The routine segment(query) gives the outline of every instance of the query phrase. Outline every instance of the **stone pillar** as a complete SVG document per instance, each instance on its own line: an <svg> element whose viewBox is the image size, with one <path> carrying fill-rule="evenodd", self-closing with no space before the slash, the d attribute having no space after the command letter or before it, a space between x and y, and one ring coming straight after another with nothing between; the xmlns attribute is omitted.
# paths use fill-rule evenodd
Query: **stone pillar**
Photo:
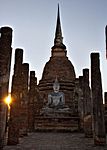
<svg viewBox="0 0 107 150"><path fill-rule="evenodd" d="M37 78L35 76L35 71L30 71L30 80L29 95L28 110L28 127L29 131L34 131L34 127L35 115L34 102L35 104L35 94L37 83Z"/></svg>
<svg viewBox="0 0 107 150"><path fill-rule="evenodd" d="M4 99L8 94L9 81L10 73L11 62L12 48L11 46L12 42L12 29L9 27L2 27L0 30L0 35L1 33L0 40L0 150L3 146L3 144L5 140L6 125L7 111L7 107L5 103L4 105Z"/></svg>
<svg viewBox="0 0 107 150"><path fill-rule="evenodd" d="M83 131L83 92L80 86L79 78L76 78L75 81L75 97L73 103L75 107L73 108L76 110L72 111L76 113L75 114L79 116L79 123L78 121L79 130Z"/></svg>
<svg viewBox="0 0 107 150"><path fill-rule="evenodd" d="M21 49L16 49L15 54L15 58L14 73L12 80L12 88L11 92L13 100L12 104L11 102L10 115L9 127L8 138L8 145L15 145L19 143L19 131L20 123L19 121L20 117L20 113L22 93L22 68L23 54L23 50Z"/></svg>
<svg viewBox="0 0 107 150"><path fill-rule="evenodd" d="M105 107L105 111L107 111L107 92L104 92L104 101Z"/></svg>
<svg viewBox="0 0 107 150"><path fill-rule="evenodd" d="M105 112L104 110L105 114L104 112L105 116L105 124L106 134L107 132L107 92L104 92L104 102Z"/></svg>
<svg viewBox="0 0 107 150"><path fill-rule="evenodd" d="M85 137L92 137L92 107L91 98L91 94L89 84L89 69L85 68L87 69L83 69L83 90L84 104L84 129Z"/></svg>
<svg viewBox="0 0 107 150"><path fill-rule="evenodd" d="M77 116L78 114L78 102L80 98L79 87L79 79L77 77L75 80L75 90L74 95L75 93L73 104L73 111Z"/></svg>
<svg viewBox="0 0 107 150"><path fill-rule="evenodd" d="M83 126L84 112L84 105L83 101L84 103L83 94L83 76L79 76L79 91L78 89L79 93L78 106L78 111L80 119L80 129L83 131L84 126Z"/></svg>
<svg viewBox="0 0 107 150"><path fill-rule="evenodd" d="M93 128L94 144L97 145L105 145L106 143L105 125L104 116L103 99L102 94L102 82L101 77L100 66L99 53L91 53L91 81L92 95L93 111Z"/></svg>
<svg viewBox="0 0 107 150"><path fill-rule="evenodd" d="M22 94L21 103L20 118L20 136L27 135L28 123L28 84L29 70L29 64L27 63L23 63L22 66L22 92L21 90Z"/></svg>

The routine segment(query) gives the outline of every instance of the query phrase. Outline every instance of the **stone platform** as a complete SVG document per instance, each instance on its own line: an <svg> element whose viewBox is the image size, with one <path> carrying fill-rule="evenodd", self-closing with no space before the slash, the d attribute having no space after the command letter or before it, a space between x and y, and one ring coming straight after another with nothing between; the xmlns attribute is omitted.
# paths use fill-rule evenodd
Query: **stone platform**
<svg viewBox="0 0 107 150"><path fill-rule="evenodd" d="M16 146L5 146L3 150L107 150L107 145L105 146L97 146L97 147L93 145L93 139L91 138L86 138L85 139L84 134L78 133L66 133L46 132L35 132L37 133L33 133L27 134L29 135L25 137L20 139L20 143Z"/></svg>
<svg viewBox="0 0 107 150"><path fill-rule="evenodd" d="M59 131L68 132L68 131L70 132L75 131L79 131L79 118L77 117L55 117L49 116L51 117L47 116L42 117L44 116L39 117L41 116L35 118L35 131Z"/></svg>

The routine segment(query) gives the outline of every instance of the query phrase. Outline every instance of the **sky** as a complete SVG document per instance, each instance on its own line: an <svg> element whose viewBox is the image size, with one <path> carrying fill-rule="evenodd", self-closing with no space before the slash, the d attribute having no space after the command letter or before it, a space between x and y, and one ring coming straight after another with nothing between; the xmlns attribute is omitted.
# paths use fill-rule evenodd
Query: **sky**
<svg viewBox="0 0 107 150"><path fill-rule="evenodd" d="M85 67L90 69L90 56L91 52L100 52L100 63L102 78L103 92L107 91L107 65L105 45L105 27L107 23L107 0L0 0L0 27L8 26L13 28L13 35L12 46L13 50L12 55L12 73L13 71L14 58L15 48L22 48L24 51L24 62L29 63L30 67L30 71L35 70L38 81L41 79L44 66L46 62L50 59L51 55L51 47L53 46L56 26L57 12L57 7L59 2L62 33L64 38L63 42L67 48L67 55L69 59L73 64L76 72L76 77L82 76L82 71Z"/></svg>

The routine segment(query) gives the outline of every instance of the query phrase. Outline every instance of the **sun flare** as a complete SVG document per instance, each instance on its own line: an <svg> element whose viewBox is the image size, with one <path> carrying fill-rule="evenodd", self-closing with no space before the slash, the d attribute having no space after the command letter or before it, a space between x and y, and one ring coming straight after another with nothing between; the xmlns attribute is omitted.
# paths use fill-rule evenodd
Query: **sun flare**
<svg viewBox="0 0 107 150"><path fill-rule="evenodd" d="M11 94L9 94L5 99L5 103L7 104L9 109L10 109L10 105L12 101Z"/></svg>

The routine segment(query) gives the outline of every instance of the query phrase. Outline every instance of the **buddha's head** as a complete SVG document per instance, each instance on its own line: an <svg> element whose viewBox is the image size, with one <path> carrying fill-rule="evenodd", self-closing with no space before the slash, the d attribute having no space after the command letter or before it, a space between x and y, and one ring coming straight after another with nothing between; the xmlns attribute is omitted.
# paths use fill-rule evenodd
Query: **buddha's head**
<svg viewBox="0 0 107 150"><path fill-rule="evenodd" d="M59 85L58 81L56 77L54 84L53 85L53 89L55 93L58 93L59 92L60 84Z"/></svg>

